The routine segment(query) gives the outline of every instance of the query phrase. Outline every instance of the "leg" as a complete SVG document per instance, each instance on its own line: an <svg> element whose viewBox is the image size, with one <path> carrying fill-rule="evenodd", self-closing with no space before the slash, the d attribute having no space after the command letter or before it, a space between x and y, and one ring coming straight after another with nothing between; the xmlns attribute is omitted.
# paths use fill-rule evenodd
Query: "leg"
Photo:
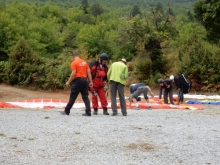
<svg viewBox="0 0 220 165"><path fill-rule="evenodd" d="M102 107L103 107L103 114L108 115L110 114L107 112L107 107L108 103L106 98L104 86L99 88L98 89L98 93Z"/></svg>
<svg viewBox="0 0 220 165"><path fill-rule="evenodd" d="M135 100L136 107L133 109L138 110L140 109L138 102L139 101L138 96L142 94L142 90L140 86L131 96L132 102L134 98L136 101Z"/></svg>
<svg viewBox="0 0 220 165"><path fill-rule="evenodd" d="M148 88L147 87L143 87L142 89L144 97L148 105L148 109L151 110L152 108L150 104L149 99L147 94L148 92Z"/></svg>
<svg viewBox="0 0 220 165"><path fill-rule="evenodd" d="M180 89L178 89L178 106L180 104L181 100L181 96Z"/></svg>
<svg viewBox="0 0 220 165"><path fill-rule="evenodd" d="M117 82L111 81L110 81L110 88L111 102L111 106L113 113L113 114L117 114L117 106L116 101L117 87Z"/></svg>
<svg viewBox="0 0 220 165"><path fill-rule="evenodd" d="M88 84L86 79L80 79L81 81L81 90L80 90L82 97L83 100L86 108L86 110L85 110L87 115L90 116L91 116L91 112L90 101L88 95L89 95L88 92Z"/></svg>
<svg viewBox="0 0 220 165"><path fill-rule="evenodd" d="M75 102L76 99L80 91L80 84L79 79L75 79L77 80L73 80L72 84L71 89L69 100L65 108L65 112L68 116L70 112L70 110Z"/></svg>
<svg viewBox="0 0 220 165"><path fill-rule="evenodd" d="M164 103L167 104L168 104L168 90L166 89L165 88L163 96L164 98Z"/></svg>
<svg viewBox="0 0 220 165"><path fill-rule="evenodd" d="M119 83L118 84L118 91L120 102L121 107L121 111L124 116L128 115L127 114L126 102L124 94L124 85Z"/></svg>
<svg viewBox="0 0 220 165"><path fill-rule="evenodd" d="M170 103L174 105L173 96L173 88L170 88L169 91L169 97Z"/></svg>
<svg viewBox="0 0 220 165"><path fill-rule="evenodd" d="M182 104L184 99L184 96L183 91L184 90L180 89L179 94L179 103Z"/></svg>
<svg viewBox="0 0 220 165"><path fill-rule="evenodd" d="M94 109L94 113L92 114L97 115L98 111L98 98L97 97L99 96L95 96L93 93L92 96L92 106Z"/></svg>

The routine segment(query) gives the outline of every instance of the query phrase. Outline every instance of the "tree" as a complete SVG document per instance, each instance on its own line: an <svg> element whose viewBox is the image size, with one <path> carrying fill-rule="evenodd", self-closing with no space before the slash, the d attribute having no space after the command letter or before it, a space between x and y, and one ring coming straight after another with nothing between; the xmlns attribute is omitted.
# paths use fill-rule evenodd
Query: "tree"
<svg viewBox="0 0 220 165"><path fill-rule="evenodd" d="M89 14L89 7L88 0L81 0L81 7L85 14Z"/></svg>
<svg viewBox="0 0 220 165"><path fill-rule="evenodd" d="M195 34L193 34L189 37L188 37L179 49L178 56L179 61L177 70L178 70L179 75L183 73L191 80L193 84L192 85L196 91L200 91L201 90L206 91L211 90L211 92L217 92L220 88L219 81L220 83L220 76L219 72L220 68L219 62L220 64L220 55L219 57L220 50L218 46L212 45L202 39L202 38Z"/></svg>
<svg viewBox="0 0 220 165"><path fill-rule="evenodd" d="M8 63L6 67L6 75L8 75L8 82L12 85L18 84L27 85L31 84L34 77L33 77L35 72L36 73L39 69L40 64L42 64L42 59L33 52L26 41L24 39L20 39L22 40L19 40L15 47L12 50L9 55L9 59Z"/></svg>
<svg viewBox="0 0 220 165"><path fill-rule="evenodd" d="M140 16L141 14L140 8L136 5L134 5L131 12L131 16L134 17L139 14Z"/></svg>
<svg viewBox="0 0 220 165"><path fill-rule="evenodd" d="M96 3L92 5L90 11L91 9L92 16L93 14L96 18L99 14L100 16L103 12L104 14L104 9L101 7L99 3Z"/></svg>
<svg viewBox="0 0 220 165"><path fill-rule="evenodd" d="M220 40L220 35L219 31L220 27L220 1L218 0L200 0L194 4L194 9L195 17L206 29L208 33L208 37L210 41L218 42L219 38Z"/></svg>

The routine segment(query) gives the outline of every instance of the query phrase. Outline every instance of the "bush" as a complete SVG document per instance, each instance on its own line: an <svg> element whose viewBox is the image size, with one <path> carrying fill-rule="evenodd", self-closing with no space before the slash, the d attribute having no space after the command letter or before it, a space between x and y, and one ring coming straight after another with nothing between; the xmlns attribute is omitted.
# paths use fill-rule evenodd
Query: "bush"
<svg viewBox="0 0 220 165"><path fill-rule="evenodd" d="M189 38L180 49L179 52L179 61L178 68L177 72L181 74L182 73L192 81L192 85L196 91L201 91L199 90L208 91L213 91L211 90L218 91L219 87L208 84L219 84L220 80L220 76L219 72L220 68L220 50L217 46L209 44L197 36L194 35Z"/></svg>

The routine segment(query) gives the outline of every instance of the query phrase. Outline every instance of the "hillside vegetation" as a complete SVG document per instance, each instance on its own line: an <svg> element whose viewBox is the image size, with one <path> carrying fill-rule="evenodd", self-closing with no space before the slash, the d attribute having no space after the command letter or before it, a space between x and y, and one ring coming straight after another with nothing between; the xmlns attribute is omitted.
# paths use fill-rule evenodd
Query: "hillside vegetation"
<svg viewBox="0 0 220 165"><path fill-rule="evenodd" d="M182 73L191 80L195 91L219 92L220 86L220 52L219 41L220 15L219 10L220 6L217 0L212 1L207 0L193 1L187 0L165 1L124 0L120 1L112 0L113 1L98 0L90 1L84 0L73 2L69 0L65 1L5 1L1 0L0 11L0 81L12 85L21 85L29 88L49 90L64 89L64 85L70 73L71 54L73 50L78 50L81 54L83 59L89 62L97 57L104 52L108 54L110 59L109 64L122 58L126 58L130 72L127 85L136 81L144 82L152 86L157 86L157 79L161 77L166 78L172 74L177 75Z"/></svg>

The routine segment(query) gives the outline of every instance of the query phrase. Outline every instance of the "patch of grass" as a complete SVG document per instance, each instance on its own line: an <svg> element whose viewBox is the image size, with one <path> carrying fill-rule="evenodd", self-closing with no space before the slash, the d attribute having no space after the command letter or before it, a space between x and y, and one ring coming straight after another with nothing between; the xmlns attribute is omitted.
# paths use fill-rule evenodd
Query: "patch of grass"
<svg viewBox="0 0 220 165"><path fill-rule="evenodd" d="M142 129L142 128L137 126L133 126L134 129Z"/></svg>
<svg viewBox="0 0 220 165"><path fill-rule="evenodd" d="M34 138L28 138L28 140L34 140Z"/></svg>
<svg viewBox="0 0 220 165"><path fill-rule="evenodd" d="M17 137L12 137L9 139L17 139Z"/></svg>
<svg viewBox="0 0 220 165"><path fill-rule="evenodd" d="M75 132L75 134L80 134L80 132Z"/></svg>
<svg viewBox="0 0 220 165"><path fill-rule="evenodd" d="M0 136L7 136L3 133L0 133Z"/></svg>
<svg viewBox="0 0 220 165"><path fill-rule="evenodd" d="M154 149L152 145L148 143L132 143L127 146L128 149L137 150L138 149L144 151L149 151L153 149Z"/></svg>
<svg viewBox="0 0 220 165"><path fill-rule="evenodd" d="M48 119L51 118L47 116L43 119Z"/></svg>

